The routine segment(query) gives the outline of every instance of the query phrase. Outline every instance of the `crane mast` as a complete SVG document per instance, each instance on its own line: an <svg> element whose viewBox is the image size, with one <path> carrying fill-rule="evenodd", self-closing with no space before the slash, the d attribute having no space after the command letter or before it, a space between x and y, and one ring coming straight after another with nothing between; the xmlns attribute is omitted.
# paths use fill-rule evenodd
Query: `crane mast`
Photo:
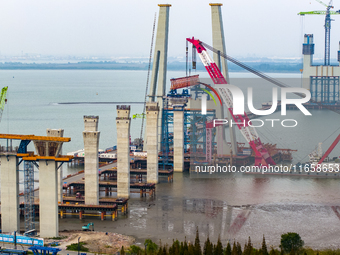
<svg viewBox="0 0 340 255"><path fill-rule="evenodd" d="M325 20L325 48L324 61L324 65L330 65L330 39L331 21L330 12L330 8L333 8L332 4L332 0L328 6L327 5Z"/></svg>
<svg viewBox="0 0 340 255"><path fill-rule="evenodd" d="M246 113L242 115L233 115L233 107L232 94L228 89L224 88L216 88L228 108L234 120L240 131L255 153L255 166L262 166L275 165L275 163L263 145L254 127L249 126L249 119ZM227 82L216 64L209 55L205 48L199 40L192 38L185 39L194 45L202 62L209 74L215 85L216 84L227 84Z"/></svg>

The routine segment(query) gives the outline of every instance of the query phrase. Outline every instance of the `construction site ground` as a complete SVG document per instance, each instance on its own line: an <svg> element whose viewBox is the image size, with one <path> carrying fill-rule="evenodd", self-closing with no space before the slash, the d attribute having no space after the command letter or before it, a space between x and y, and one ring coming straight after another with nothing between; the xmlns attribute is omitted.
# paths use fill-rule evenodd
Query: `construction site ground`
<svg viewBox="0 0 340 255"><path fill-rule="evenodd" d="M66 237L59 240L51 239L45 239L45 244L56 242L60 245L56 247L63 250L63 254L65 252L71 254L67 249L66 251L67 246L74 243L78 243L78 239L80 236L80 242L86 243L84 246L89 249L89 252L92 253L114 254L120 251L121 247L124 246L126 250L127 248L134 243L135 239L132 237L110 232L86 231L63 231L58 233L60 237Z"/></svg>
<svg viewBox="0 0 340 255"><path fill-rule="evenodd" d="M80 242L86 243L85 247L89 249L89 252L80 251L80 253L93 254L115 254L120 251L122 246L124 246L125 251L130 245L134 244L135 240L133 237L109 232L106 235L106 232L90 231L63 231L59 233L60 240L44 238L44 244L48 246L54 242L60 245L53 247L56 248L63 249L57 254L66 255L78 255L78 251L74 251L66 250L67 246L74 243L78 243L78 238L80 237ZM15 249L14 244L5 243L1 243L2 248L7 249ZM24 245L17 245L17 250L26 250L30 251L28 246Z"/></svg>

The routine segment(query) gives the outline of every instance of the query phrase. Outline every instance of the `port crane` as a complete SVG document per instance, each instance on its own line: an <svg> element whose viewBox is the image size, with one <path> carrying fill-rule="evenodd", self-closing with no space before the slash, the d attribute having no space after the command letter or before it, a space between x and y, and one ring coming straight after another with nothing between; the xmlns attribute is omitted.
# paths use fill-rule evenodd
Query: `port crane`
<svg viewBox="0 0 340 255"><path fill-rule="evenodd" d="M255 166L262 166L275 165L275 161L271 157L266 149L263 145L254 127L249 126L249 119L246 113L242 115L234 115L233 112L232 99L232 95L230 91L225 88L217 88L218 91L231 114L236 124L240 131L255 153ZM216 64L209 55L206 49L203 45L201 41L194 38L186 38L187 41L193 44L196 49L201 60L209 74L215 85L216 84L227 84L227 82Z"/></svg>
<svg viewBox="0 0 340 255"><path fill-rule="evenodd" d="M330 1L328 5L324 3L320 0L315 0L326 7L326 11L317 11L301 12L297 14L302 16L307 15L325 15L325 26L324 24L325 30L325 44L324 61L324 65L330 65L330 36L331 24L332 18L331 20L331 15L338 15L340 14L340 10L336 11L329 10L334 8L333 4L333 0Z"/></svg>

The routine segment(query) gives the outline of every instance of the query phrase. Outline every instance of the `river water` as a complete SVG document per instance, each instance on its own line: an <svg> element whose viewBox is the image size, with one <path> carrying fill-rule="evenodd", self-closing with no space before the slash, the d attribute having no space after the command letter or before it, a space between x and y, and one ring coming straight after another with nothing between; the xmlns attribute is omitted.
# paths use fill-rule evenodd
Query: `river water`
<svg viewBox="0 0 340 255"><path fill-rule="evenodd" d="M224 244L229 240L236 240L242 243L250 236L256 246L260 243L264 234L268 244L278 246L280 239L280 235L287 232L298 232L307 245L316 248L339 247L338 237L340 233L340 220L337 215L340 204L340 187L338 179L318 179L295 177L243 176L235 178L227 175L217 175L213 178L199 179L190 178L188 173L176 173L173 183L162 182L158 184L155 198L140 198L134 193L129 203L129 215L120 216L118 222L102 221L94 218L79 220L75 218L67 218L60 220L60 230L69 229L80 229L82 225L90 221L94 222L96 230L111 231L134 236L142 243L144 238L150 238L155 241L170 242L175 238L193 240L198 225L202 239L208 236L215 241L219 234ZM147 71L116 71L82 70L30 71L0 71L0 79L2 86L8 86L8 102L3 113L0 129L2 133L46 135L46 128L64 128L66 137L71 137L71 143L64 144L63 151L65 153L83 148L82 134L83 128L83 115L99 115L100 148L104 149L116 144L116 129L115 125L116 109L114 102L142 102L144 98ZM306 155L312 151L319 142L323 142L324 150L328 147L339 133L340 117L331 111L311 111L312 116L304 116L300 111L288 111L286 117L281 116L279 112L272 114L271 118L293 118L298 120L299 126L290 129L277 126L275 128L265 127L257 129L261 139L265 142L277 143L279 147L297 149L294 155L294 162L307 160ZM265 85L261 80L253 99L255 106L259 107L261 102L271 101L271 85ZM245 79L252 79L251 83L259 83L258 79L243 73L232 73L231 78L236 84ZM141 120L137 119L131 122L131 138L139 137ZM271 74L278 78L292 79L298 82L299 74ZM142 113L142 104L131 104L131 114ZM184 72L168 72L168 78L184 76ZM78 171L79 168L64 168L64 175ZM89 104L85 102L110 102L110 104ZM337 147L330 156L339 156L339 151ZM241 135L237 134L238 141L244 141ZM205 73L200 73L200 77L208 77ZM74 102L83 102L83 104L68 104ZM246 220L239 225L241 218ZM249 85L240 86L244 89Z"/></svg>

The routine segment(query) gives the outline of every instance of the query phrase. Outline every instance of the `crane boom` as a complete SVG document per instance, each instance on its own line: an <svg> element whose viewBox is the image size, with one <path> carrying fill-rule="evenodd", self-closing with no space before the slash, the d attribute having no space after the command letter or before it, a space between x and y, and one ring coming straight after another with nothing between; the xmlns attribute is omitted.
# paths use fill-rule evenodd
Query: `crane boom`
<svg viewBox="0 0 340 255"><path fill-rule="evenodd" d="M3 89L2 87L0 98L0 122L2 118L2 114L5 106L6 100L6 98L8 87L4 87Z"/></svg>
<svg viewBox="0 0 340 255"><path fill-rule="evenodd" d="M340 133L338 136L333 142L326 152L319 161L318 164L319 165L323 162L325 158L329 155L338 143L340 140Z"/></svg>
<svg viewBox="0 0 340 255"><path fill-rule="evenodd" d="M249 126L249 119L246 113L242 115L233 115L233 107L232 94L228 89L224 88L217 88L219 93L231 114L234 120L240 131L255 153L255 166L268 166L268 164L276 165L274 161L271 157L268 152L264 147L254 127ZM187 38L187 40L194 45L202 62L204 65L215 85L216 84L227 84L227 82L219 69L216 64L209 55L205 48L199 40L192 38Z"/></svg>
<svg viewBox="0 0 340 255"><path fill-rule="evenodd" d="M329 6L320 0L315 0L326 7L327 7ZM331 0L331 2L332 2L332 1ZM331 3L330 2L330 4L331 4Z"/></svg>
<svg viewBox="0 0 340 255"><path fill-rule="evenodd" d="M300 15L302 16L305 15L326 15L327 13L327 11L310 11L306 12L301 12L297 14ZM329 11L329 14L332 15L340 15L340 10L336 11Z"/></svg>

